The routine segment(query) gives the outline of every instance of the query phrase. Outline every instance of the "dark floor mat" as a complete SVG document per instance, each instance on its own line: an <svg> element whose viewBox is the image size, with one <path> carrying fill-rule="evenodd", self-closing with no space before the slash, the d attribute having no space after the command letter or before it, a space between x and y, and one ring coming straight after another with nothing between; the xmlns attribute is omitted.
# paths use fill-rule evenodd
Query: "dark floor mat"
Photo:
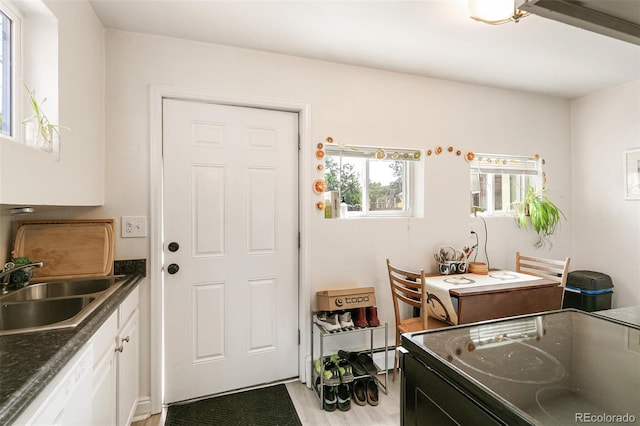
<svg viewBox="0 0 640 426"><path fill-rule="evenodd" d="M274 386L206 399L189 403L169 405L165 426L218 425L258 425L301 426L302 424L296 412L292 401L286 389L286 385L280 384Z"/></svg>

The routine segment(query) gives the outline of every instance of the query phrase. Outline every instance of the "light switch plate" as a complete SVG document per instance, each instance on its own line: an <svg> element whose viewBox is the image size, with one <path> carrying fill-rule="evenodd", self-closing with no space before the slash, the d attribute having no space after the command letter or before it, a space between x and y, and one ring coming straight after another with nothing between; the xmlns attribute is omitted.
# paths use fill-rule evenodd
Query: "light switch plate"
<svg viewBox="0 0 640 426"><path fill-rule="evenodd" d="M147 231L146 216L121 216L121 238L134 238L147 237Z"/></svg>

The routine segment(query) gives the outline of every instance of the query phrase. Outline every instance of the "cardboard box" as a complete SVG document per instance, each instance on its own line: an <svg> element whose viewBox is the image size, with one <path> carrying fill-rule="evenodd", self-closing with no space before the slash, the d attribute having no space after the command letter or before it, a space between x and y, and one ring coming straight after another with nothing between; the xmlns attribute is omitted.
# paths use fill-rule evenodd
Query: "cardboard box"
<svg viewBox="0 0 640 426"><path fill-rule="evenodd" d="M333 311L372 306L376 304L374 287L359 287L355 288L337 289L317 291L317 302L319 311Z"/></svg>

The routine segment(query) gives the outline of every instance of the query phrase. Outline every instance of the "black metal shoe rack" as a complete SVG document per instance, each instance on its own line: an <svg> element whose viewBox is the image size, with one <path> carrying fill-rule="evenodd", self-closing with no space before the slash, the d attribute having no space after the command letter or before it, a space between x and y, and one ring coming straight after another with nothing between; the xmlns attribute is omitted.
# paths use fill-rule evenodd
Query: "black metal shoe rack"
<svg viewBox="0 0 640 426"><path fill-rule="evenodd" d="M387 389L388 373L388 327L387 322L376 327L355 328L354 330L340 331L329 333L322 329L322 327L315 323L314 318L317 312L312 312L312 324L311 328L312 332L311 347L311 364L312 388L317 396L319 396L320 408L323 409L324 391L324 362L321 361L321 370L319 376L315 368L315 360L319 358L315 356L315 349L314 347L316 334L319 338L319 357L322 361L325 355L324 352L324 339L348 334L369 332L369 339L370 347L367 349L372 360L374 351L373 343L374 337L374 332L380 332L384 331L384 368L382 369L375 363L378 374L374 376L368 375L360 376L356 376L355 379L359 379L367 377L372 377L377 383L384 394L388 393ZM316 379L320 376L320 391L316 393ZM384 372L384 378L382 381L380 377Z"/></svg>

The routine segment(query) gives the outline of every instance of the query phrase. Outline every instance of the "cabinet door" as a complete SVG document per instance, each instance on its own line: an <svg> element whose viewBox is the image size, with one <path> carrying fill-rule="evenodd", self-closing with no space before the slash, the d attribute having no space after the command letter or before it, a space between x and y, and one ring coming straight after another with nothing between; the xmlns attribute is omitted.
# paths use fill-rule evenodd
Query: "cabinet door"
<svg viewBox="0 0 640 426"><path fill-rule="evenodd" d="M131 423L137 404L139 376L139 310L135 309L129 319L121 329L118 339L118 349L122 348L122 350L117 352L117 414L118 426L127 426Z"/></svg>
<svg viewBox="0 0 640 426"><path fill-rule="evenodd" d="M116 424L116 354L115 350L116 346L117 326L117 314L115 311L106 322L101 327L92 338L94 349L93 384L92 395L92 425L101 426L112 426Z"/></svg>

